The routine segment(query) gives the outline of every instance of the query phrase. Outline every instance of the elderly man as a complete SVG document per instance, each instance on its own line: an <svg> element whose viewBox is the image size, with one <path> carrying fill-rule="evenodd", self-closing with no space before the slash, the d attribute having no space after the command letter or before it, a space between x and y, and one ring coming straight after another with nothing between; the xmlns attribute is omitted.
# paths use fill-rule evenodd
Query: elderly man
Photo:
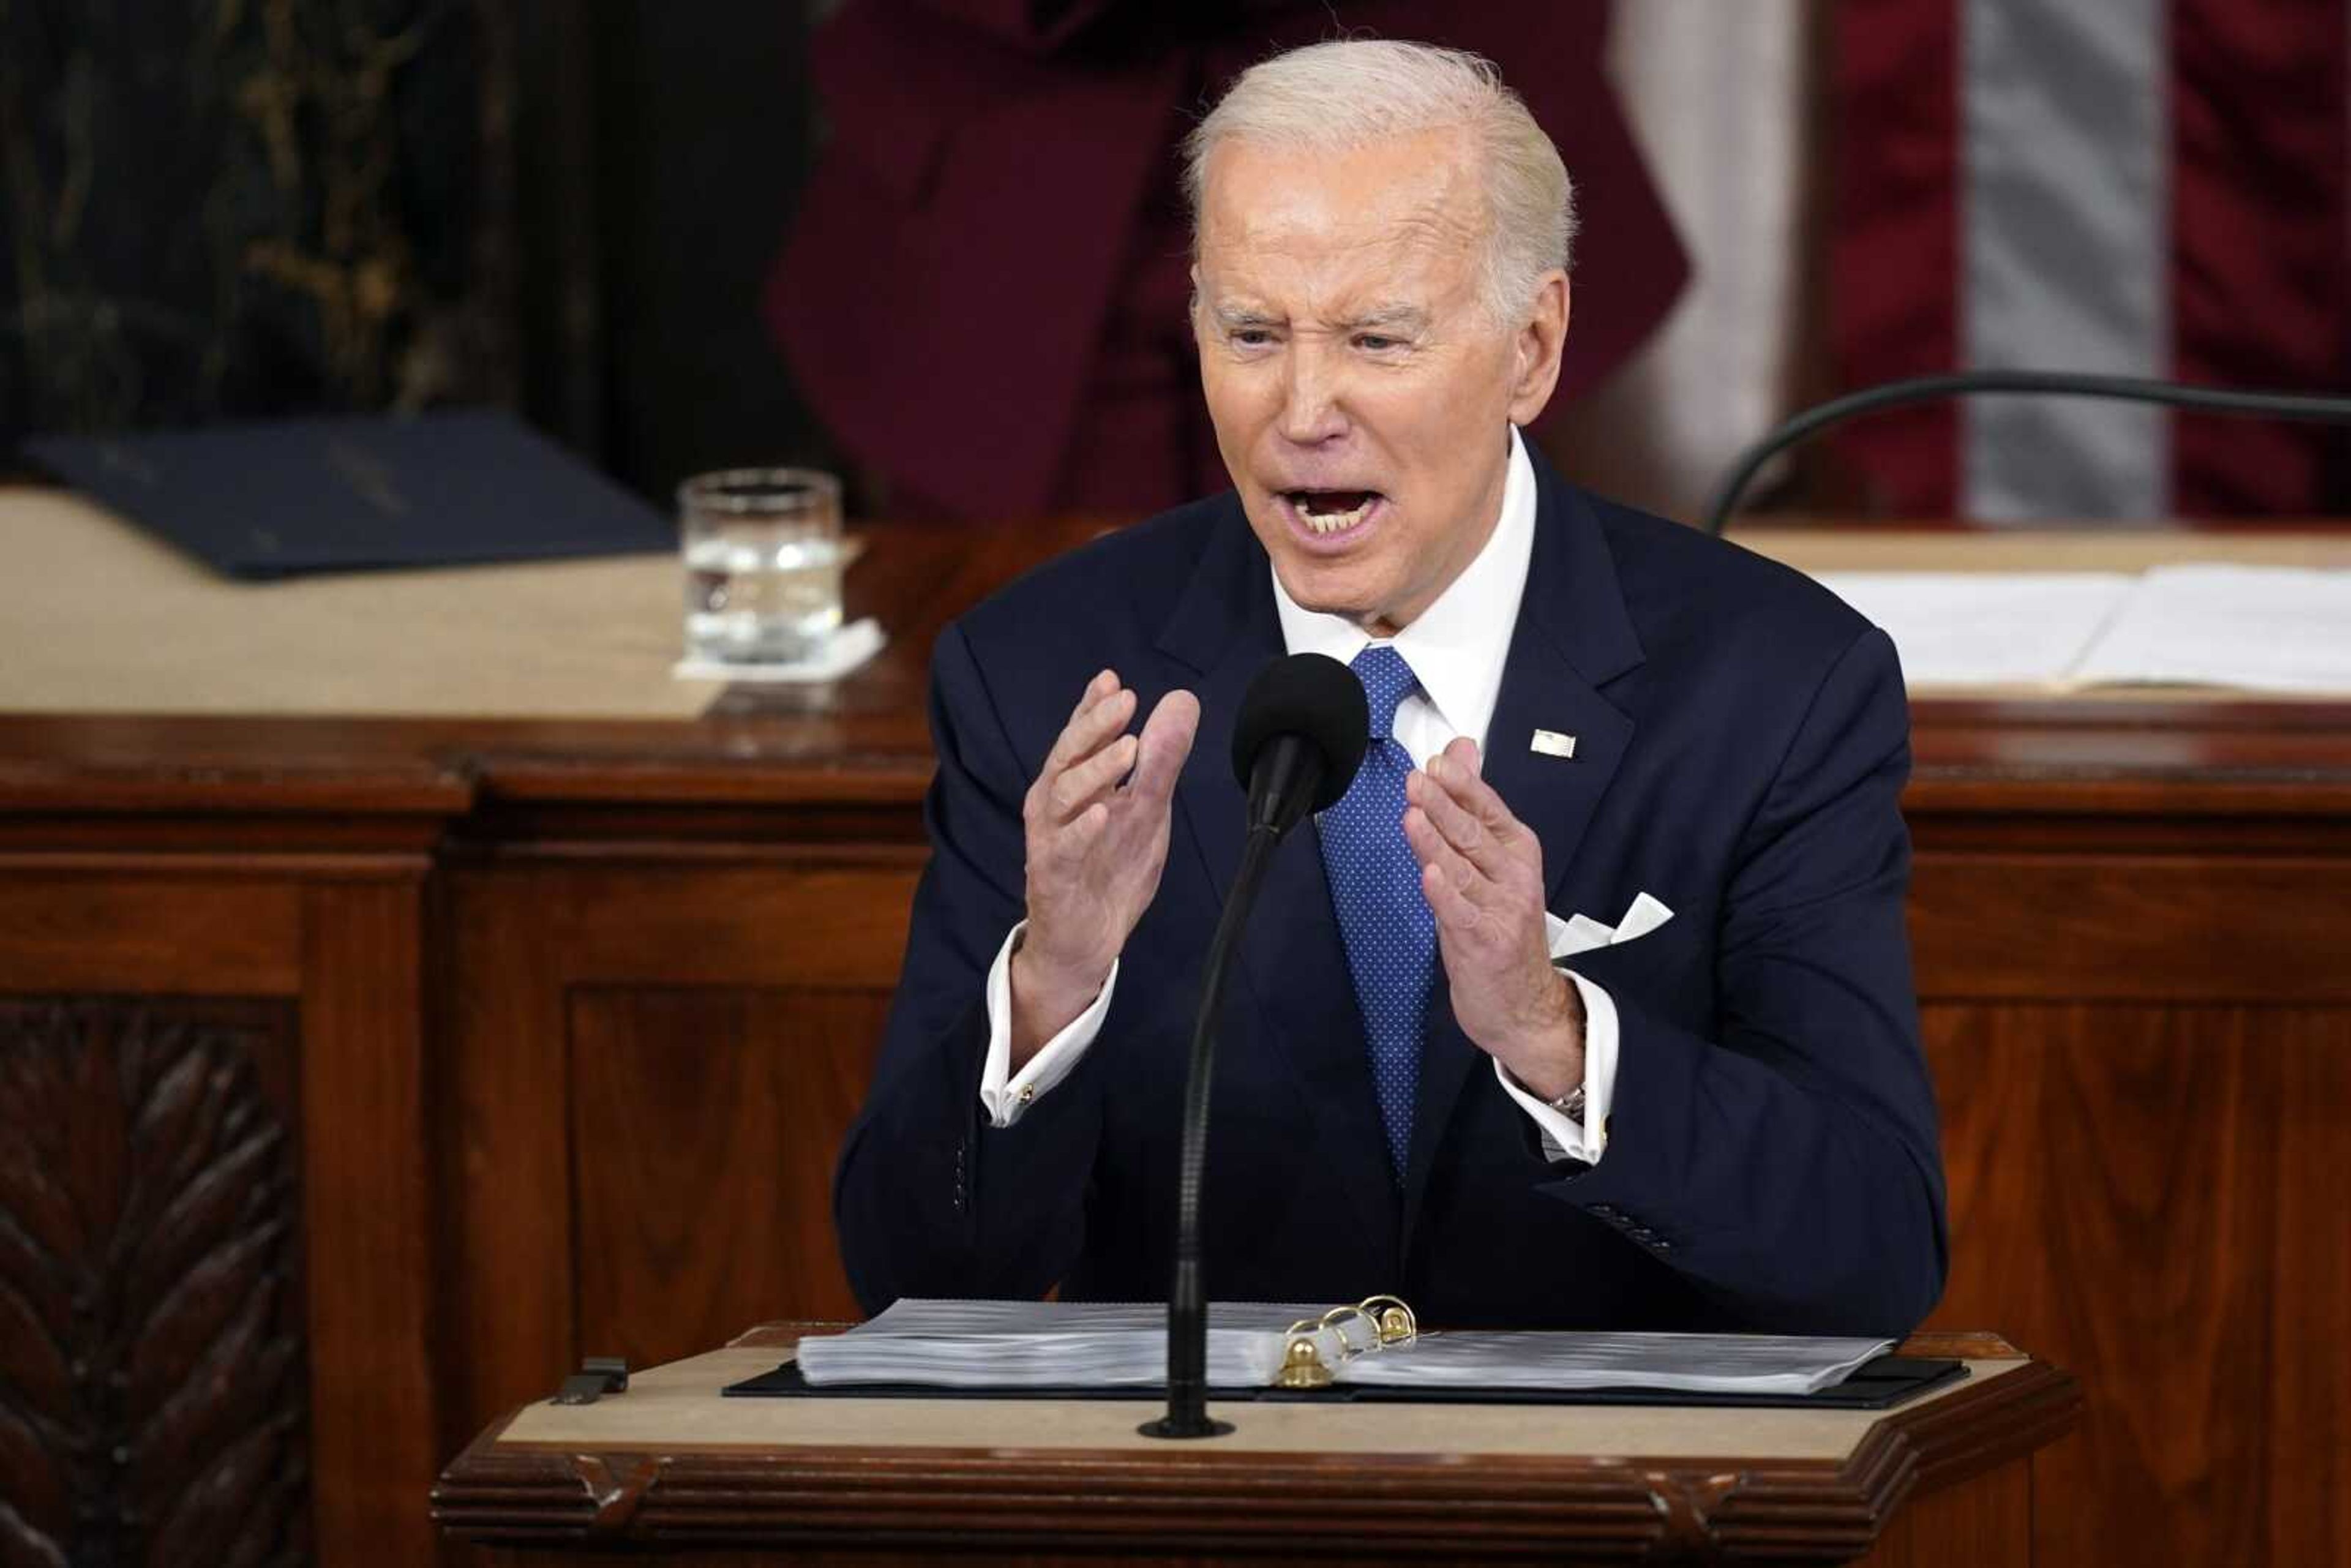
<svg viewBox="0 0 2351 1568"><path fill-rule="evenodd" d="M1516 434L1552 392L1570 313L1571 188L1556 152L1483 60L1412 44L1348 41L1290 52L1244 74L1191 140L1196 325L1205 392L1234 492L1155 518L1035 572L947 628L935 650L933 846L876 1082L841 1160L837 1215L852 1282L870 1309L903 1294L1150 1299L1168 1282L1185 1049L1202 959L1241 844L1241 798L1226 757L1241 689L1284 651L1329 653L1364 680L1375 738L1350 793L1275 855L1224 1017L1203 1220L1208 1291L1220 1299L1343 1301L1393 1291L1447 1324L1902 1333L1930 1309L1944 1278L1943 1196L1932 1096L1917 1042L1905 936L1907 704L1887 640L1798 575L1566 485Z"/></svg>

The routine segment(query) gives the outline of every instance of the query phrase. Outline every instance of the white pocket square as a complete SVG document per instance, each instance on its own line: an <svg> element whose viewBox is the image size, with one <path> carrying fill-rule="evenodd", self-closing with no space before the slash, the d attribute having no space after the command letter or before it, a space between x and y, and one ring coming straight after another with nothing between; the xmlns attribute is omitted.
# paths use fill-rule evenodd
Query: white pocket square
<svg viewBox="0 0 2351 1568"><path fill-rule="evenodd" d="M1624 943L1655 931L1673 917L1671 909L1646 891L1636 895L1619 922L1613 927L1581 914L1563 919L1546 912L1545 920L1550 956L1555 961L1592 949Z"/></svg>

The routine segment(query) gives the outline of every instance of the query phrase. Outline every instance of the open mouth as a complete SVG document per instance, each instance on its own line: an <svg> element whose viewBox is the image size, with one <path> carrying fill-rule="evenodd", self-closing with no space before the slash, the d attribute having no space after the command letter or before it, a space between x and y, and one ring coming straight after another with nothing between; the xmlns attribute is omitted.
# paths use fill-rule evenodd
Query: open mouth
<svg viewBox="0 0 2351 1568"><path fill-rule="evenodd" d="M1311 534L1325 537L1344 533L1361 525L1378 508L1384 497L1374 490L1294 489L1280 492L1288 510Z"/></svg>

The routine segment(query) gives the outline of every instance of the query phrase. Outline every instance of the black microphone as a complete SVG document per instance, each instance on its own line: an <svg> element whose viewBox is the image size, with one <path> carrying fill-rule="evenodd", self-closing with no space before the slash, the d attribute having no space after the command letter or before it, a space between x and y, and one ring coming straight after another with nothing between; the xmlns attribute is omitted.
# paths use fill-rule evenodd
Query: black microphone
<svg viewBox="0 0 2351 1568"><path fill-rule="evenodd" d="M1235 730L1231 755L1236 776L1248 793L1247 823L1251 834L1267 828L1279 839L1309 812L1325 810L1343 796L1364 757L1368 741L1368 712L1364 688L1353 672L1334 659L1320 654L1298 654L1276 661L1261 669L1246 691Z"/></svg>
<svg viewBox="0 0 2351 1568"><path fill-rule="evenodd" d="M1144 1436L1196 1438L1230 1432L1230 1424L1210 1420L1206 1412L1206 1307L1198 1231L1217 1019L1227 965L1273 848L1309 811L1323 810L1343 796L1363 759L1368 738L1367 700L1360 682L1347 667L1322 654L1297 654L1261 668L1244 695L1231 753L1237 778L1247 791L1247 833L1242 856L1205 962L1184 1103L1175 1266L1168 1313L1168 1406L1165 1415L1139 1427Z"/></svg>

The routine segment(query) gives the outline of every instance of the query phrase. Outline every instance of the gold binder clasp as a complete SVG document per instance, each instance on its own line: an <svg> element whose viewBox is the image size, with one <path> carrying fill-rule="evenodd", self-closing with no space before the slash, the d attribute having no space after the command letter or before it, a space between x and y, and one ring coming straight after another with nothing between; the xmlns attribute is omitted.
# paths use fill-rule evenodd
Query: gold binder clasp
<svg viewBox="0 0 2351 1568"><path fill-rule="evenodd" d="M1333 1381L1332 1373L1322 1363L1311 1331L1315 1325L1314 1320L1304 1320L1305 1333L1299 1333L1300 1324L1293 1324L1283 1364L1275 1379L1275 1386L1285 1389L1315 1389L1329 1386Z"/></svg>
<svg viewBox="0 0 2351 1568"><path fill-rule="evenodd" d="M1417 1338L1416 1317L1407 1303L1395 1296L1374 1296L1362 1302L1357 1310L1376 1323L1379 1349L1399 1348L1414 1343Z"/></svg>
<svg viewBox="0 0 2351 1568"><path fill-rule="evenodd" d="M1416 1319L1410 1306L1395 1296L1374 1296L1353 1306L1336 1308L1318 1318L1300 1319L1287 1329L1284 1361L1274 1380L1274 1386L1285 1389L1313 1389L1330 1386L1335 1376L1322 1358L1317 1334L1327 1330L1337 1341L1339 1360L1351 1360L1361 1354L1411 1345L1417 1338ZM1361 1319L1369 1328L1364 1343L1350 1339L1346 1325L1353 1319Z"/></svg>

